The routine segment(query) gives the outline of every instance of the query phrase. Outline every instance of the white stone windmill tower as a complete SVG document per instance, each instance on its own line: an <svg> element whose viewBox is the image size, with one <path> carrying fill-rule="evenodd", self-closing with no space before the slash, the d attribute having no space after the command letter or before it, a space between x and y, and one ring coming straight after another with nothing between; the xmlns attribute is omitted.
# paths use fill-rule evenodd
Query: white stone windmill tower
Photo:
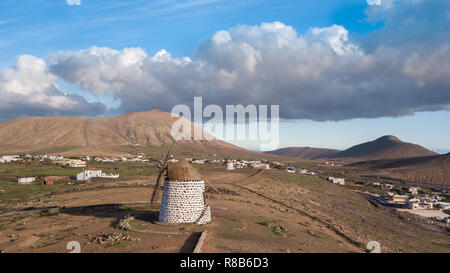
<svg viewBox="0 0 450 273"><path fill-rule="evenodd" d="M159 222L176 224L189 223L204 224L211 221L211 215L210 206L205 203L205 183L196 170L188 163L184 161L180 161L167 166L166 177L163 188L162 196L162 200L160 205Z"/></svg>

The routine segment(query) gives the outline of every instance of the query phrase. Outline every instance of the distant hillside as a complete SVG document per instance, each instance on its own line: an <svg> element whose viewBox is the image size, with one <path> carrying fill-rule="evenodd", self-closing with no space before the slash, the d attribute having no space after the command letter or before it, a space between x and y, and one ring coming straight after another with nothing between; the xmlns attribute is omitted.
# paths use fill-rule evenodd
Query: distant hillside
<svg viewBox="0 0 450 273"><path fill-rule="evenodd" d="M375 140L357 145L331 156L333 158L349 158L359 160L375 160L384 159L405 158L425 156L432 156L437 154L419 145L403 142L395 136L384 136Z"/></svg>
<svg viewBox="0 0 450 273"><path fill-rule="evenodd" d="M330 149L317 148L305 147L286 147L288 148L283 148L272 151L265 152L268 154L278 155L282 156L299 158L311 160L322 158L329 157L336 154L341 151L338 150Z"/></svg>
<svg viewBox="0 0 450 273"><path fill-rule="evenodd" d="M450 153L445 155L429 156L409 158L368 161L359 162L349 165L355 167L361 167L368 168L380 175L382 174L389 177L410 181L428 184L450 185Z"/></svg>
<svg viewBox="0 0 450 273"><path fill-rule="evenodd" d="M335 158L350 159L355 161L368 160L403 158L437 155L437 154L419 145L403 142L394 136L384 136L375 140L357 145L343 151L328 149L305 147L289 147L267 152L265 153L276 155L306 159L310 160L324 158Z"/></svg>
<svg viewBox="0 0 450 273"><path fill-rule="evenodd" d="M155 110L147 112L131 113L122 116L103 118L59 117L35 117L15 119L0 123L0 153L40 152L52 152L93 155L110 154L120 151L124 146L151 147L169 146L173 141L171 134L171 125L180 117L171 117L170 113ZM211 141L197 141L189 140L177 141L178 150L189 150L188 145L195 150L205 152L227 151L240 152L248 152L246 150L222 141L215 139Z"/></svg>

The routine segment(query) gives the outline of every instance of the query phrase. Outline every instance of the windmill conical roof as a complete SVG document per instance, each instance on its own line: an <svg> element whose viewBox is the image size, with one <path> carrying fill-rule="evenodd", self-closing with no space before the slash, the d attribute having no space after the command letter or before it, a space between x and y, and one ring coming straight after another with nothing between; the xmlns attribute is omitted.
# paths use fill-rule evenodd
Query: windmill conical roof
<svg viewBox="0 0 450 273"><path fill-rule="evenodd" d="M200 175L190 164L185 161L178 161L180 162L173 163L168 166L167 171L167 179L170 180L174 181L197 180L202 180L201 176Z"/></svg>

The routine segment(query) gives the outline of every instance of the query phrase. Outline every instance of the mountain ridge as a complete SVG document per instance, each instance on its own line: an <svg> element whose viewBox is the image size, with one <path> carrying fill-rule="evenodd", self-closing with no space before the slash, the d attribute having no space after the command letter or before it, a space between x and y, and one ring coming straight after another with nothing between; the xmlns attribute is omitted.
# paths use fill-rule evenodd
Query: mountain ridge
<svg viewBox="0 0 450 273"><path fill-rule="evenodd" d="M169 113L156 110L151 111L130 113L121 116L98 118L76 117L35 117L21 118L0 122L0 152L27 152L43 150L62 149L73 147L88 154L87 151L105 152L112 147L125 146L153 146L160 147L164 145L169 145L174 141L171 132L172 123L183 117L174 117ZM246 150L215 138L203 130L203 136L213 139L210 141L189 139L176 141L176 145L193 144L214 150L221 149L237 151L246 151ZM188 121L192 133L200 128Z"/></svg>
<svg viewBox="0 0 450 273"><path fill-rule="evenodd" d="M419 145L402 141L397 137L390 135L386 135L371 141L366 142L351 147L332 156L331 158L351 158L361 160L377 160L384 159L405 158L437 155L437 154Z"/></svg>
<svg viewBox="0 0 450 273"><path fill-rule="evenodd" d="M407 158L425 156L434 156L438 154L419 145L402 141L398 138L392 135L385 135L374 140L355 145L345 150L328 149L324 148L300 147L288 147L266 152L264 153L283 156L313 160L318 159L347 159L357 161L377 160L399 158Z"/></svg>

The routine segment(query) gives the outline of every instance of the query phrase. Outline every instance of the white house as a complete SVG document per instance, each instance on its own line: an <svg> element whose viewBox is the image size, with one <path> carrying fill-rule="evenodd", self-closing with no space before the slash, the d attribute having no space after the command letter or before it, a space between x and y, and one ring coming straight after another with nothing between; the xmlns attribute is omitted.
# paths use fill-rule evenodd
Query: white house
<svg viewBox="0 0 450 273"><path fill-rule="evenodd" d="M234 163L234 167L237 168L244 168L248 166L247 164L242 162L237 161L235 162Z"/></svg>
<svg viewBox="0 0 450 273"><path fill-rule="evenodd" d="M408 196L404 195L402 195L394 194L391 199L392 202L398 204L406 204L407 200L408 200Z"/></svg>
<svg viewBox="0 0 450 273"><path fill-rule="evenodd" d="M114 163L116 160L113 158L106 158L102 161L105 163Z"/></svg>
<svg viewBox="0 0 450 273"><path fill-rule="evenodd" d="M167 161L170 163L174 163L178 162L178 160L172 157Z"/></svg>
<svg viewBox="0 0 450 273"><path fill-rule="evenodd" d="M341 185L345 185L345 179L343 178L328 177L328 179L327 180L332 183Z"/></svg>
<svg viewBox="0 0 450 273"><path fill-rule="evenodd" d="M83 168L87 166L85 161L77 160L72 161L74 162L69 163L69 167L76 168Z"/></svg>
<svg viewBox="0 0 450 273"><path fill-rule="evenodd" d="M90 180L95 177L101 177L102 175L102 171L98 169L88 169L90 170L86 170L81 173L80 172L77 176L77 180L82 181Z"/></svg>
<svg viewBox="0 0 450 273"><path fill-rule="evenodd" d="M26 177L24 178L18 178L18 183L21 184L29 184L35 181L35 177Z"/></svg>
<svg viewBox="0 0 450 273"><path fill-rule="evenodd" d="M419 187L411 187L407 190L412 194L418 194L420 189L422 188Z"/></svg>
<svg viewBox="0 0 450 273"><path fill-rule="evenodd" d="M438 206L439 204L440 206L443 210L450 210L450 203L448 202L437 202Z"/></svg>
<svg viewBox="0 0 450 273"><path fill-rule="evenodd" d="M114 179L119 178L120 175L118 174L103 174L102 173L101 178L105 178Z"/></svg>
<svg viewBox="0 0 450 273"><path fill-rule="evenodd" d="M19 161L23 161L23 158L18 155L10 155L12 156L8 156L11 160L11 161L15 162Z"/></svg>
<svg viewBox="0 0 450 273"><path fill-rule="evenodd" d="M56 164L67 165L74 168L86 167L86 161L81 160L77 159L68 159L64 158L61 160L54 161Z"/></svg>
<svg viewBox="0 0 450 273"><path fill-rule="evenodd" d="M302 174L307 174L308 172L308 170L306 169L303 169L299 170L299 173Z"/></svg>
<svg viewBox="0 0 450 273"><path fill-rule="evenodd" d="M380 187L383 189L393 189L393 185L391 184L380 184Z"/></svg>
<svg viewBox="0 0 450 273"><path fill-rule="evenodd" d="M3 156L0 158L0 162L3 163L9 163L13 161L14 161L14 156Z"/></svg>
<svg viewBox="0 0 450 273"><path fill-rule="evenodd" d="M270 165L265 163L254 163L250 166L253 168L262 169L270 169Z"/></svg>
<svg viewBox="0 0 450 273"><path fill-rule="evenodd" d="M432 209L433 207L433 202L430 200L426 198L423 198L419 199L414 197L415 198L413 198L406 200L406 204L409 209Z"/></svg>
<svg viewBox="0 0 450 273"><path fill-rule="evenodd" d="M52 161L60 161L64 160L64 157L63 156L51 155L49 156L44 156L47 158L51 160Z"/></svg>
<svg viewBox="0 0 450 273"><path fill-rule="evenodd" d="M118 174L106 174L101 171L102 170L96 169L90 169L82 172L77 175L77 180L81 181L92 180L92 178L98 177L99 178L104 178L115 179L120 177L120 175Z"/></svg>
<svg viewBox="0 0 450 273"><path fill-rule="evenodd" d="M343 178L334 178L333 181L334 184L345 185L345 179Z"/></svg>
<svg viewBox="0 0 450 273"><path fill-rule="evenodd" d="M297 170L293 167L288 167L284 170L286 170L286 172L291 173L295 173L296 171Z"/></svg>
<svg viewBox="0 0 450 273"><path fill-rule="evenodd" d="M204 160L192 160L192 164L205 164L206 161Z"/></svg>
<svg viewBox="0 0 450 273"><path fill-rule="evenodd" d="M419 205L420 201L418 198L412 198L407 200L406 199L406 204L409 210L410 209L419 209Z"/></svg>

